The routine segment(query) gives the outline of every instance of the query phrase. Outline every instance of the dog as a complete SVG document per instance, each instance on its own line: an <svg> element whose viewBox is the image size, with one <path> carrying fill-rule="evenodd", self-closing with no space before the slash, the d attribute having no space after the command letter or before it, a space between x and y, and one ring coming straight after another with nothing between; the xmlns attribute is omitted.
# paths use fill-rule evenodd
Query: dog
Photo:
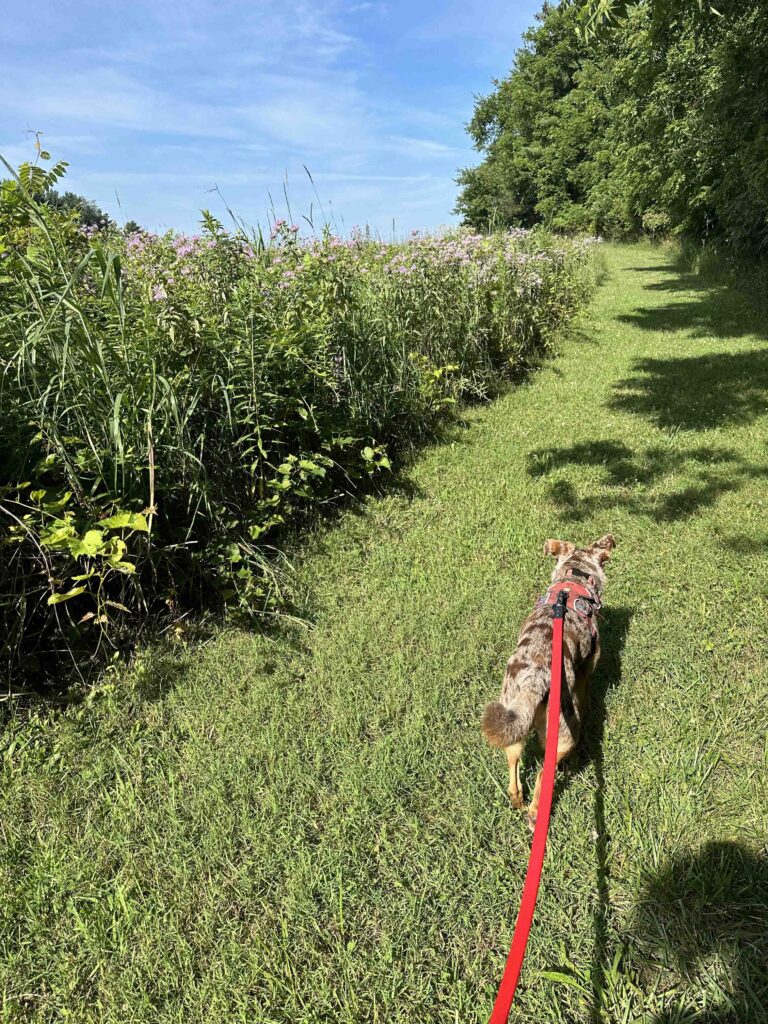
<svg viewBox="0 0 768 1024"><path fill-rule="evenodd" d="M556 558L551 587L522 625L516 650L508 662L499 699L486 705L482 718L482 731L490 745L505 750L510 772L509 795L514 808L524 810L520 771L520 759L528 733L535 727L542 750L545 746L547 722L547 700L550 684L552 641L552 606L560 589L568 589L568 609L565 616L563 638L563 687L557 753L557 764L572 753L578 742L590 677L600 657L600 640L596 621L605 584L604 566L615 546L614 536L607 534L586 548L578 548L571 542L549 539L544 546L544 553ZM528 814L528 825L533 830L537 817L542 775L539 770Z"/></svg>

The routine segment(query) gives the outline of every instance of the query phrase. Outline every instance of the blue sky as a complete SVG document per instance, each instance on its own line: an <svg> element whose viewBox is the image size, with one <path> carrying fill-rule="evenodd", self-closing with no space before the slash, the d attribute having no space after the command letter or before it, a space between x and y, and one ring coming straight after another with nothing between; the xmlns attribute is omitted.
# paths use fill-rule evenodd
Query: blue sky
<svg viewBox="0 0 768 1024"><path fill-rule="evenodd" d="M325 210L343 229L368 223L381 232L426 228L452 222L456 169L478 161L464 130L476 94L489 91L492 78L506 74L523 30L533 22L539 0L389 0L385 3L348 0L75 0L35 0L0 21L0 43L4 67L0 133L0 152L13 164L34 154L30 129L43 132L43 146L70 164L66 187L91 197L121 223L131 217L150 229L194 229L203 206L225 216L224 203L212 188L248 223L266 222L271 196L279 216L286 215L283 191L285 177L294 220L311 212L317 223L323 219L302 165L309 166Z"/></svg>

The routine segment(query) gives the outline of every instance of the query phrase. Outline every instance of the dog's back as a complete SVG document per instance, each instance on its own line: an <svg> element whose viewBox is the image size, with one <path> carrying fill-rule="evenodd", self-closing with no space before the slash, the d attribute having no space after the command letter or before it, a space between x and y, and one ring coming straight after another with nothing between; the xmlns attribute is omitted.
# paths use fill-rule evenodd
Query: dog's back
<svg viewBox="0 0 768 1024"><path fill-rule="evenodd" d="M523 624L515 653L510 658L507 664L500 699L487 704L483 714L482 729L485 737L492 746L503 748L522 741L530 730L537 707L544 700L549 689L549 677L551 653L551 611L547 608L536 608Z"/></svg>
<svg viewBox="0 0 768 1024"><path fill-rule="evenodd" d="M482 731L491 746L505 749L510 767L510 796L515 807L522 806L519 760L526 737L534 724L543 747L546 724L546 698L549 690L552 644L552 614L550 605L538 604L522 625L516 650L507 665L500 697L485 707L482 719ZM615 544L612 536L607 535L587 548L577 549L572 543L552 540L546 542L545 552L558 559L552 577L553 584L566 583L573 587L577 576L586 580L580 587L590 611L570 611L565 618L563 640L563 698L558 745L558 761L567 756L577 743L588 681L600 654L599 638L594 620L605 580L603 566ZM535 820L538 792L538 781L528 820Z"/></svg>

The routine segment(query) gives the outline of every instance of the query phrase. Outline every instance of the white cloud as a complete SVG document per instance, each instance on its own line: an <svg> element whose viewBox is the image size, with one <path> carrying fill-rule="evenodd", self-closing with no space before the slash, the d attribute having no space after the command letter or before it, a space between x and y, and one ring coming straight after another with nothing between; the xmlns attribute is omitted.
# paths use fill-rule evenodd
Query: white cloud
<svg viewBox="0 0 768 1024"><path fill-rule="evenodd" d="M458 57L500 18L502 0L488 0L495 14L485 12L479 0L419 5L369 3L352 0L176 0L135 0L119 6L88 1L63 10L57 0L40 0L13 22L0 23L0 46L4 44L4 102L0 117L1 151L16 163L34 153L26 129L42 129L44 148L72 163L66 186L87 194L116 215L113 192L118 191L125 214L153 227L175 219L180 228L194 224L199 206L219 201L205 192L217 183L237 211L256 219L267 204L267 192L281 196L284 177L297 207L306 210L316 201L302 166L309 165L323 200L344 213L345 221L381 223L412 217L419 225L446 221L455 202L454 170L472 158L462 125L471 112L472 90L452 72L439 81L418 62L437 60L442 45ZM495 29L502 38L521 14Z"/></svg>

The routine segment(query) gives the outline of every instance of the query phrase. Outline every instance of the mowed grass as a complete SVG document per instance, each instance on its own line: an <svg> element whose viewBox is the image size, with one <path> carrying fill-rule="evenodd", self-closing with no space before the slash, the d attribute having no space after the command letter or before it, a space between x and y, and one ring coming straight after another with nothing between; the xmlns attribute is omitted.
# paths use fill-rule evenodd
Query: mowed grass
<svg viewBox="0 0 768 1024"><path fill-rule="evenodd" d="M524 818L506 804L505 758L484 745L477 725L482 704L496 694L518 627L552 572L540 549L548 535L586 543L611 530L616 536L602 629L604 652L578 763L558 786L545 873L514 1021L758 1022L766 1020L768 904L767 636L768 324L742 291L677 270L666 252L645 247L608 247L608 277L588 316L551 364L489 408L469 412L451 440L426 452L391 496L372 499L314 537L297 567L306 621L267 637L229 630L201 649L148 653L77 707L12 725L5 736L0 861L0 1018L4 1021L277 1022L484 1022L488 1017L513 927L530 844ZM529 792L540 754L531 747L524 772Z"/></svg>

